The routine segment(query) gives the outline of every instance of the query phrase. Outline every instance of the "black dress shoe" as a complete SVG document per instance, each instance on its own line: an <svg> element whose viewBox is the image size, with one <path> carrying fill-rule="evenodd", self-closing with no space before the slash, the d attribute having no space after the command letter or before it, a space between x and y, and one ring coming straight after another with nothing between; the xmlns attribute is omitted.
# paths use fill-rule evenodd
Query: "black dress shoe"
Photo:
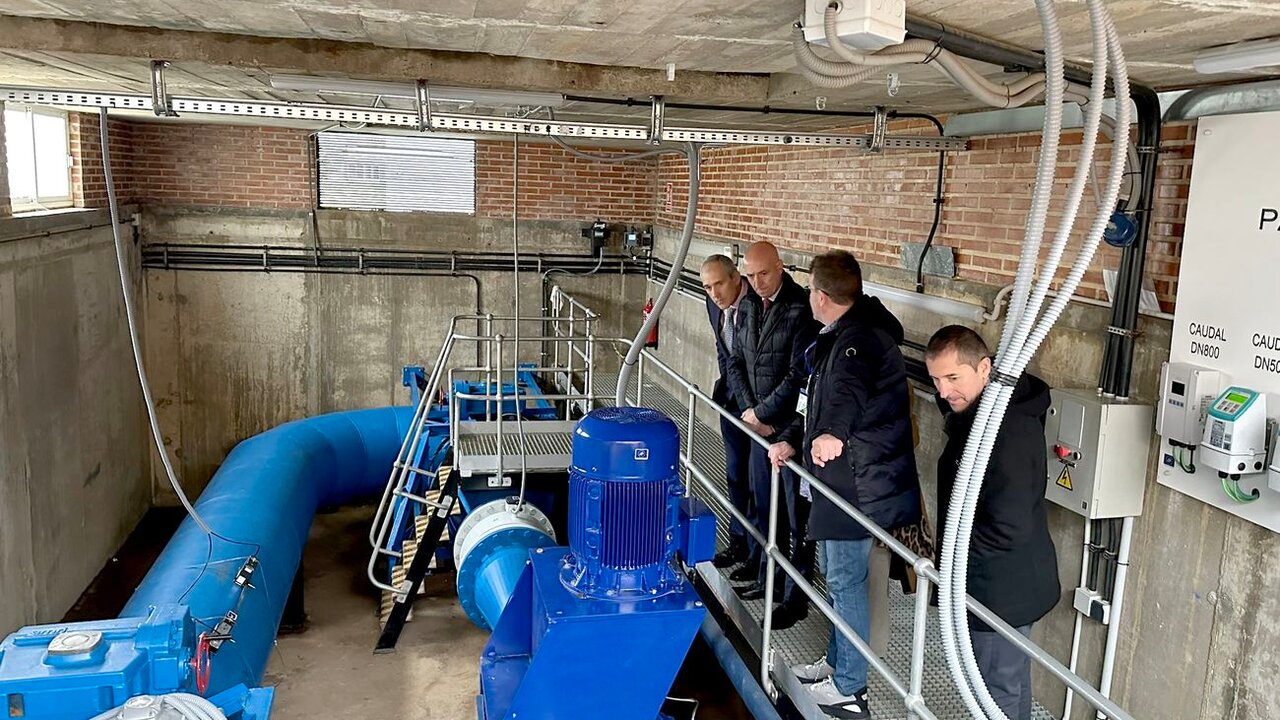
<svg viewBox="0 0 1280 720"><path fill-rule="evenodd" d="M731 542L725 549L717 553L712 560L713 564L716 568L726 568L743 562L747 557L747 551L745 545L737 542Z"/></svg>
<svg viewBox="0 0 1280 720"><path fill-rule="evenodd" d="M765 587L763 583L757 583L734 591L744 600L757 600L765 598ZM781 601L783 597L783 590L780 582L775 586L774 601Z"/></svg>
<svg viewBox="0 0 1280 720"><path fill-rule="evenodd" d="M730 573L729 579L734 582L745 582L750 581L754 583L757 579L759 574L758 563L753 563L749 560L742 566Z"/></svg>
<svg viewBox="0 0 1280 720"><path fill-rule="evenodd" d="M775 607L772 616L772 629L777 630L783 630L791 627L808 616L808 602L799 602L789 603L785 602Z"/></svg>

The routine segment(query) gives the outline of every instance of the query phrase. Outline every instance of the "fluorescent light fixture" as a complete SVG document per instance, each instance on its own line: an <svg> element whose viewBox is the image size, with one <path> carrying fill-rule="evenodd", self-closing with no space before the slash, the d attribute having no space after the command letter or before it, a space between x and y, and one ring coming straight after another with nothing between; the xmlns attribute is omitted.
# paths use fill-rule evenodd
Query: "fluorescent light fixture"
<svg viewBox="0 0 1280 720"><path fill-rule="evenodd" d="M1270 38L1239 43L1203 51L1194 58L1194 69L1201 74L1212 74L1236 72L1267 66L1280 65L1280 38Z"/></svg>
<svg viewBox="0 0 1280 720"><path fill-rule="evenodd" d="M270 75L270 86L275 89L307 92L415 98L415 84L303 75L282 75ZM433 101L468 104L472 103L485 106L530 106L559 107L565 103L564 95L558 93L464 88L428 85L430 96Z"/></svg>

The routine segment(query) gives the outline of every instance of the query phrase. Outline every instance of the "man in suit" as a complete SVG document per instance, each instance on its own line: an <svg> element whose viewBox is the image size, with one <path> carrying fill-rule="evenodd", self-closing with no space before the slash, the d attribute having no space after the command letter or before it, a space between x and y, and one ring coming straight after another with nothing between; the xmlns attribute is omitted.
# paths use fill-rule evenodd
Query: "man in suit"
<svg viewBox="0 0 1280 720"><path fill-rule="evenodd" d="M730 412L739 415L742 410L729 390L726 376L735 343L735 329L741 307L745 299L752 292L731 258L715 253L701 264L700 279L707 294L706 307L716 346L719 376L715 382L712 399ZM751 501L748 473L751 441L736 425L722 417L721 428L726 460L726 475L729 499L735 508L754 525L758 526ZM760 549L754 538L748 536L738 520L731 520L729 526L730 543L713 558L715 567L726 568L754 558L758 561ZM750 564L751 578L755 578L755 566Z"/></svg>
<svg viewBox="0 0 1280 720"><path fill-rule="evenodd" d="M808 292L786 273L776 247L767 241L752 244L745 255L745 274L755 292L742 302L733 358L727 369L730 389L741 410L741 420L769 442L796 419L799 394L807 376L803 355L820 330L809 309ZM800 494L798 476L783 468L780 478L785 507L779 507L777 537L792 564L808 578L813 573L813 544L805 539L810 502ZM758 529L766 535L769 510L771 466L767 448L752 442L749 466ZM807 597L787 575L784 583L775 584L784 591L775 599L783 602L773 617L774 629L790 627L808 614ZM756 584L739 591L745 599L764 598L765 564L763 557L758 565Z"/></svg>

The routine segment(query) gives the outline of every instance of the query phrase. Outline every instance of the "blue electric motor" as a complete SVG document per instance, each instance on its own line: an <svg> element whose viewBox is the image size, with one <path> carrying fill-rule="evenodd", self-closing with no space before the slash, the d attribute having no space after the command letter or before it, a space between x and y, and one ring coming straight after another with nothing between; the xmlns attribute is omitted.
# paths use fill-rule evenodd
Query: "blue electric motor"
<svg viewBox="0 0 1280 720"><path fill-rule="evenodd" d="M671 561L679 547L681 486L678 473L680 435L671 419L654 410L639 408L605 408L590 414L575 427L570 475L569 542L572 553L566 558L561 581L572 590L589 597L619 599L665 595L679 588L683 577Z"/></svg>
<svg viewBox="0 0 1280 720"><path fill-rule="evenodd" d="M562 720L566 718L609 718L613 720L654 720L706 612L701 600L684 575L682 563L694 564L712 557L715 541L715 519L701 501L683 495L679 479L679 432L671 420L657 411L640 408L608 408L593 411L575 427L570 475L569 547L532 547L517 579L505 578L500 585L510 591L485 593L508 597L480 661L479 720ZM515 565L494 563L501 573L514 572ZM498 587L489 576L477 580Z"/></svg>

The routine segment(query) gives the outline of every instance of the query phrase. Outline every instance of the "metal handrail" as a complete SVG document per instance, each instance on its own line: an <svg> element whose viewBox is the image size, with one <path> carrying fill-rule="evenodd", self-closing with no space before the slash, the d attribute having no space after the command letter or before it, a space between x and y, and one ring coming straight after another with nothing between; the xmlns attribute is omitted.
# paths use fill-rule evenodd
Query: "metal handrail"
<svg viewBox="0 0 1280 720"><path fill-rule="evenodd" d="M568 345L570 362L568 376L572 380L572 360L575 356L582 359L587 368L588 383L580 397L565 398L593 403L599 398L591 395L591 381L594 352L590 346L596 341L590 333L599 317L583 304L555 286L555 313L567 306L570 324L567 335L560 326L564 318L558 314L537 316L480 314L462 314L451 317L445 339L410 423L411 431L406 433L371 523L369 537L372 550L367 566L367 577L376 588L395 593L402 591L378 579L375 569L379 555L400 558L402 554L386 547L392 528L394 498L408 498L417 502L417 496L408 492L409 484L416 474L412 461L427 426L427 420L453 352L458 343L476 343L477 357L483 354L484 365L473 370L485 373L486 395L453 394L450 417L450 444L457 438L456 400L461 399L485 399L486 420L496 414L500 447L503 421L502 356L500 348L503 342L514 344L514 340L494 332L495 326L520 322L537 322L544 328L544 334L521 337L519 342L550 342L558 348L562 343ZM498 380L496 413L491 412L494 395L487 394L493 383L495 372ZM474 322L475 334L459 332L460 324ZM448 371L449 387L453 387L455 368ZM538 370L556 372L566 368L552 367ZM512 355L518 368L518 345ZM575 321L585 333L574 333ZM552 335L545 335L548 325L555 328ZM494 347L499 348L495 367ZM554 395L543 399L560 399ZM606 339L615 343L621 339Z"/></svg>
<svg viewBox="0 0 1280 720"><path fill-rule="evenodd" d="M927 582L938 583L941 579L932 561L916 554L793 460L786 461L786 466L911 566L924 582L917 588L910 684L905 687L883 661L834 611L812 584L789 562L776 543L776 517L779 498L778 468L772 468L769 510L770 518L769 537L762 536L697 467L691 454L681 453L681 463L687 470L686 479L691 476L765 548L767 560L765 598L771 598L775 565L782 568L805 593L822 613L855 647L903 700L906 708L914 717L933 718L921 696L928 589ZM968 610L1017 647L1022 652L1078 693L1096 709L1116 720L1133 720L1132 716L974 598L965 595ZM648 350L640 354L687 392L691 404L701 402L742 431L757 445L768 449L770 443ZM771 643L772 603L766 600L764 622L762 627L761 680L767 692L776 692L770 670L773 665ZM642 373L637 382L643 387L644 378ZM686 430L692 436L692 423Z"/></svg>

